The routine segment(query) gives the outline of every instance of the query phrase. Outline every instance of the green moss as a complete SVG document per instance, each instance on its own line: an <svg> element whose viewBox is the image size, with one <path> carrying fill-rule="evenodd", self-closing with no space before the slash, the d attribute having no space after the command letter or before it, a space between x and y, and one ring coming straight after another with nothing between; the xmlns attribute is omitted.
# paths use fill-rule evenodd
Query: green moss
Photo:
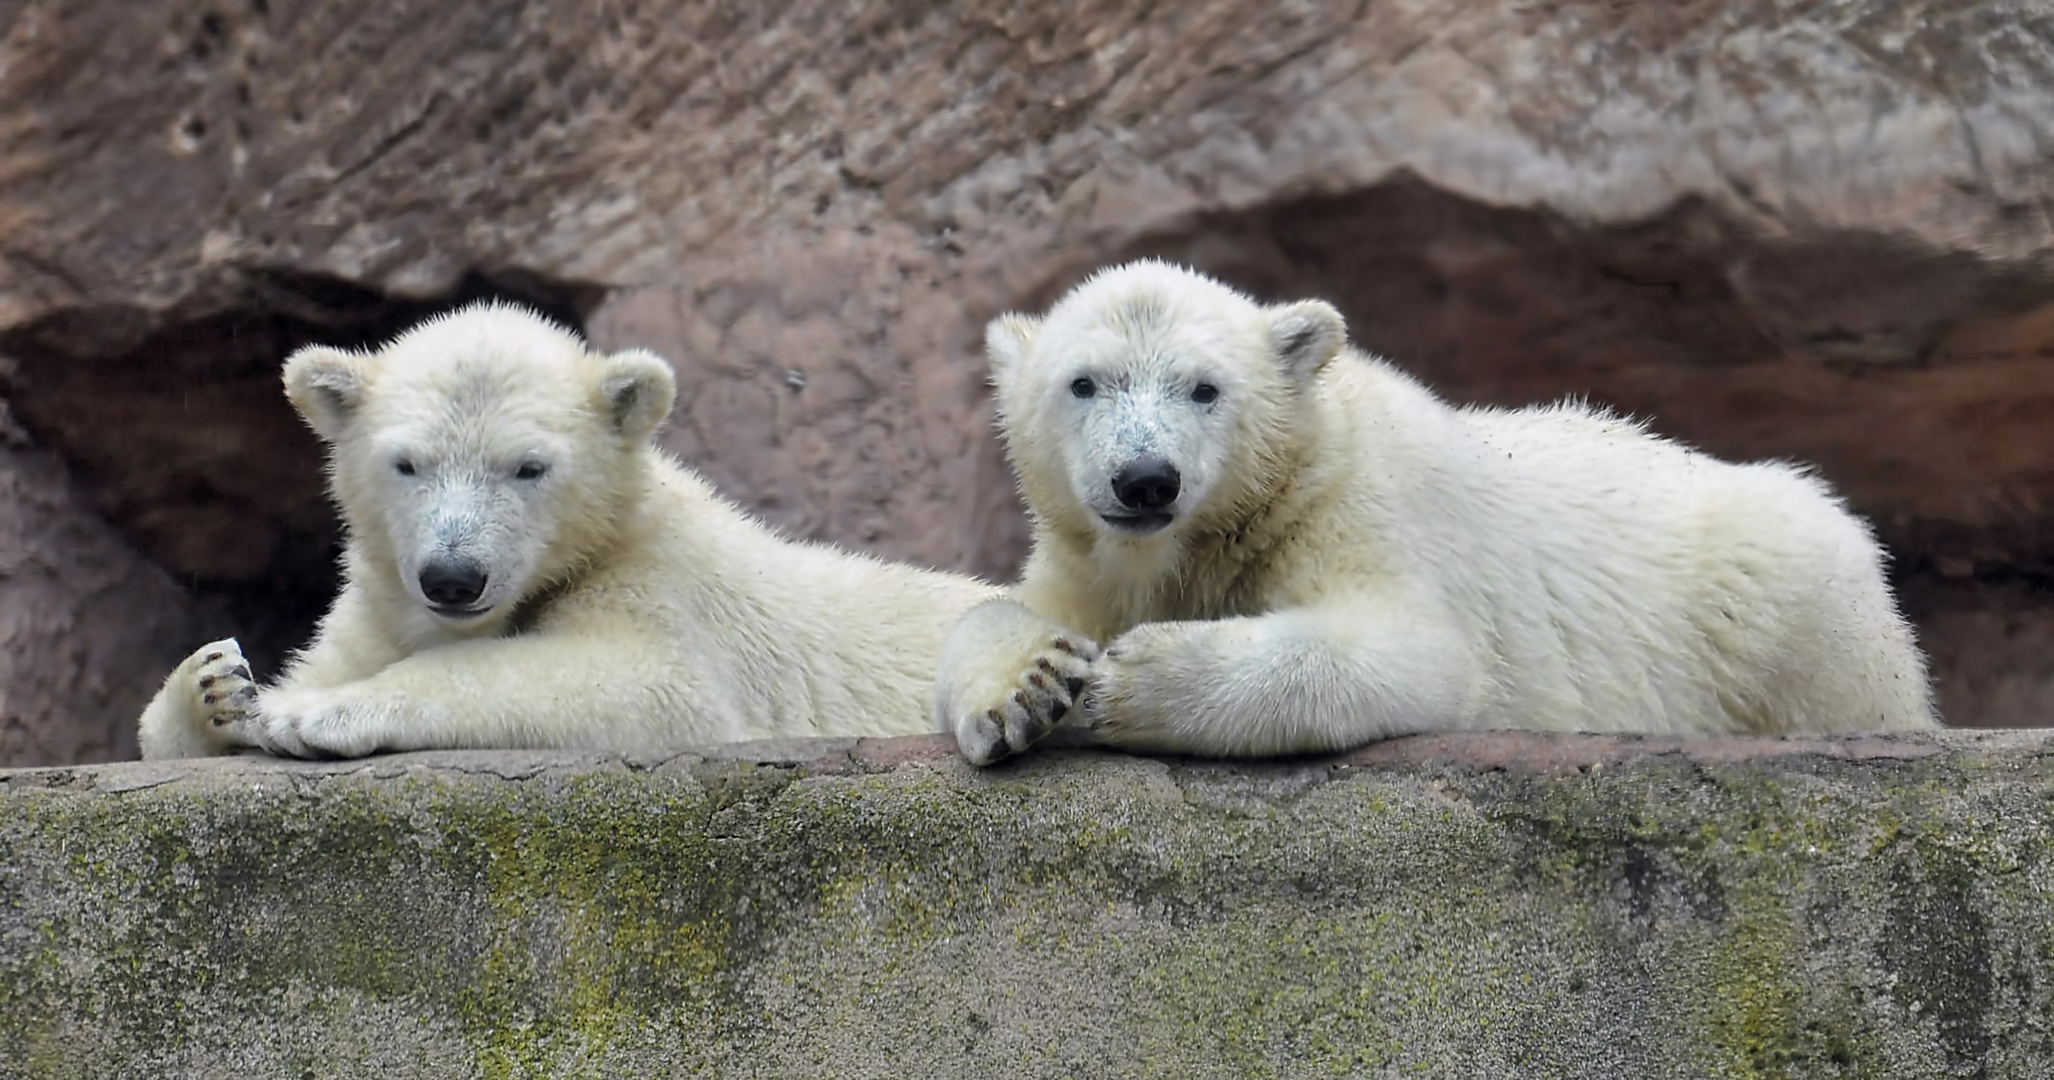
<svg viewBox="0 0 2054 1080"><path fill-rule="evenodd" d="M432 803L451 835L446 860L483 878L486 923L482 964L456 995L457 1015L484 1043L479 1065L487 1077L556 1074L550 1063L561 1057L590 1058L653 1015L692 1027L705 1025L716 1003L733 1004L723 978L732 965L732 890L719 874L718 855L706 833L710 802L701 792L675 789L655 795L629 775L580 776L541 798L525 793L501 803L462 798Z"/></svg>
<svg viewBox="0 0 2054 1080"><path fill-rule="evenodd" d="M1779 1076L1802 1055L1799 1035L1802 991L1797 979L1795 961L1799 948L1794 927L1777 899L1749 893L1726 921L1711 967L1709 1043L1721 1058L1722 1074L1749 1077Z"/></svg>

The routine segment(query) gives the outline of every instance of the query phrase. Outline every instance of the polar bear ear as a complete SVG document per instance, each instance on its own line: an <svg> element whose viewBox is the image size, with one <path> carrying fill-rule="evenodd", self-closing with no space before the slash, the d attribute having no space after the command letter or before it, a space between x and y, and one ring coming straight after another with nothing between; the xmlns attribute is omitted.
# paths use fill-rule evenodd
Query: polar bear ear
<svg viewBox="0 0 2054 1080"><path fill-rule="evenodd" d="M1324 301L1310 300L1269 308L1269 335L1275 354L1287 377L1294 381L1303 381L1315 374L1337 355L1346 342L1347 334L1344 319L1334 307Z"/></svg>
<svg viewBox="0 0 2054 1080"><path fill-rule="evenodd" d="M615 429L623 438L638 442L648 440L669 416L676 396L675 376L668 362L649 350L636 348L621 351L607 357L599 391Z"/></svg>
<svg viewBox="0 0 2054 1080"><path fill-rule="evenodd" d="M1006 314L990 322L987 327L985 337L986 350L995 376L1002 376L1021 365L1041 324L1035 317L1017 314Z"/></svg>
<svg viewBox="0 0 2054 1080"><path fill-rule="evenodd" d="M330 442L336 441L349 417L361 403L365 389L367 357L327 346L311 345L297 350L287 358L282 376L288 398L317 435Z"/></svg>

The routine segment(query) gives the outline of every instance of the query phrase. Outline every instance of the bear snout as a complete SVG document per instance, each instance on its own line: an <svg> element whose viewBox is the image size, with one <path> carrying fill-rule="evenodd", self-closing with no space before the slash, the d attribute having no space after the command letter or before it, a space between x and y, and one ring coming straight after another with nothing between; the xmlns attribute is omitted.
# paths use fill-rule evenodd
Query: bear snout
<svg viewBox="0 0 2054 1080"><path fill-rule="evenodd" d="M1113 492L1123 507L1133 510L1152 513L1162 511L1174 503L1180 493L1180 474L1174 464L1160 457L1150 456L1138 459L1119 470L1112 480Z"/></svg>
<svg viewBox="0 0 2054 1080"><path fill-rule="evenodd" d="M488 575L477 562L467 559L430 560L422 569L418 579L423 596L438 609L458 609L467 608L478 600L486 586Z"/></svg>

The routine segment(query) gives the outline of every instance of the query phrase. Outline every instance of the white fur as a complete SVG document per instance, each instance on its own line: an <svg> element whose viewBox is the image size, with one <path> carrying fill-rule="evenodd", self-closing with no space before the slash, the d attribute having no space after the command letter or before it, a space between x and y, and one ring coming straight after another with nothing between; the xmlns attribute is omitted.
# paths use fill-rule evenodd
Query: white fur
<svg viewBox="0 0 2054 1080"><path fill-rule="evenodd" d="M1341 316L1322 302L1263 307L1214 281L1164 263L1142 262L1103 272L1076 288L1041 320L1007 315L988 332L1003 433L1035 525L1034 548L1014 597L978 607L951 634L937 681L937 720L980 763L1023 749L1064 719L1112 746L1232 756L1331 750L1419 731L1502 728L1714 734L1921 728L1935 724L1923 661L1885 583L1881 550L1825 484L1791 464L1728 464L1648 434L1641 425L1572 402L1518 410L1451 407L1390 365L1347 349ZM1103 517L1120 508L1105 479L1142 452L1173 460L1186 480L1166 526L1144 535ZM1190 399L1201 380L1221 391L1208 406ZM1101 388L1087 399L1070 391L1080 376Z"/></svg>
<svg viewBox="0 0 2054 1080"><path fill-rule="evenodd" d="M370 355L310 346L287 361L286 392L330 449L331 488L348 530L344 588L311 644L272 687L256 690L233 640L206 645L175 672L139 722L145 758L216 754L244 744L298 756L444 747L565 747L611 750L659 749L785 735L895 735L925 730L929 680L950 623L997 590L975 581L780 539L649 444L675 397L669 365L642 350L600 355L566 332L516 307L484 304L426 322ZM484 592L473 602L437 610L419 577L435 561L467 561L485 572Z"/></svg>

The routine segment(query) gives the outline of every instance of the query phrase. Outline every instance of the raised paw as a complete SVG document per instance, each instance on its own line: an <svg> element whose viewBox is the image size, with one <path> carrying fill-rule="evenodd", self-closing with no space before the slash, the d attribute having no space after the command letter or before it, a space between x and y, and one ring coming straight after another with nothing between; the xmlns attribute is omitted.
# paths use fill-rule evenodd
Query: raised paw
<svg viewBox="0 0 2054 1080"><path fill-rule="evenodd" d="M255 704L257 691L250 668L235 639L230 638L208 644L195 652L187 662L189 668L187 692L195 715L203 725L215 729L226 729L247 721Z"/></svg>
<svg viewBox="0 0 2054 1080"><path fill-rule="evenodd" d="M1096 643L1078 635L1062 633L1049 636L1024 659L1012 684L1003 688L1001 696L980 711L967 713L957 732L959 746L966 757L978 764L989 764L1011 754L1022 753L1053 731L1073 710L1088 684L1101 651Z"/></svg>
<svg viewBox="0 0 2054 1080"><path fill-rule="evenodd" d="M257 694L248 664L233 638L212 642L189 655L173 670L138 720L137 745L145 760L204 757L228 753L235 747L249 744Z"/></svg>

